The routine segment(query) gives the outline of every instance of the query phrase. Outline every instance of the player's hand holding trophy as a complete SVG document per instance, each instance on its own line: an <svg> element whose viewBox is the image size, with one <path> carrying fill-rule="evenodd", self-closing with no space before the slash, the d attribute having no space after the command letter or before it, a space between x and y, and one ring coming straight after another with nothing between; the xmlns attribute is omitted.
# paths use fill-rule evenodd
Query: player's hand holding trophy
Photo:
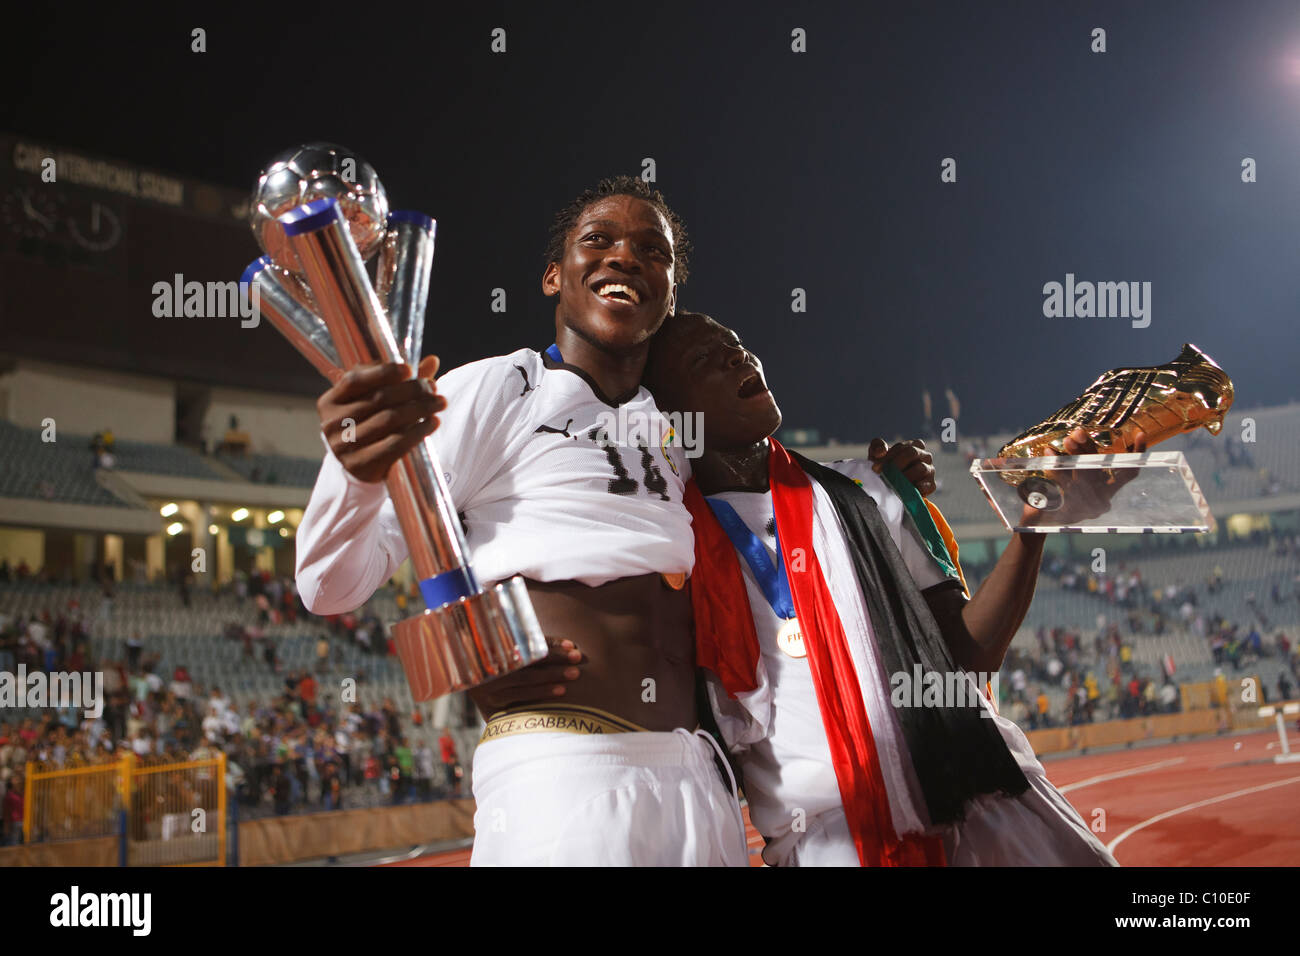
<svg viewBox="0 0 1300 956"><path fill-rule="evenodd" d="M1185 344L1175 360L1156 367L1115 369L1103 374L1078 398L1001 447L997 457L973 461L970 469L1005 525L1013 531L1056 532L1166 532L1209 531L1213 525L1212 515L1183 453L1134 451L1139 435L1148 447L1173 436L1202 427L1217 435L1234 398L1234 386L1224 371L1195 345ZM1093 454L1067 454L1067 436L1082 428Z"/></svg>
<svg viewBox="0 0 1300 956"><path fill-rule="evenodd" d="M250 207L251 226L265 255L250 265L241 279L256 296L262 315L332 383L354 366L378 362L419 365L434 242L435 221L420 212L389 211L386 194L373 169L355 154L335 145L316 143L292 148L272 158L259 178ZM394 625L395 644L415 702L472 687L545 658L549 650L520 576L484 590L469 565L463 533L430 435L390 468L386 481L427 609ZM365 264L373 258L378 269L373 284Z"/></svg>

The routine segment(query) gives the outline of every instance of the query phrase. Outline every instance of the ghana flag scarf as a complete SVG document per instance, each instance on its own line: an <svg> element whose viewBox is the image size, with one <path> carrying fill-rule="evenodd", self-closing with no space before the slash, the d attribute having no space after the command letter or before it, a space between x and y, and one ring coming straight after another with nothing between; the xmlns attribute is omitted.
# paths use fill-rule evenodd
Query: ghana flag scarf
<svg viewBox="0 0 1300 956"><path fill-rule="evenodd" d="M958 669L927 603L912 579L873 499L849 477L786 450L773 437L770 441L769 481L783 567L804 569L787 575L815 686L845 812L862 866L936 865L944 861L938 838L895 834L884 779L844 628L813 546L814 480L827 494L843 531L883 666L887 673L950 673ZM982 793L1022 794L1029 785L992 720L982 718L978 707L899 707L896 713L933 825L962 821L964 804ZM730 696L754 689L760 650L736 549L692 480L687 487L685 503L692 515L696 552L691 593L696 626L697 664L716 673ZM918 524L932 515L910 484L895 490L909 491L916 501L904 500ZM924 537L933 553L938 533L932 520Z"/></svg>

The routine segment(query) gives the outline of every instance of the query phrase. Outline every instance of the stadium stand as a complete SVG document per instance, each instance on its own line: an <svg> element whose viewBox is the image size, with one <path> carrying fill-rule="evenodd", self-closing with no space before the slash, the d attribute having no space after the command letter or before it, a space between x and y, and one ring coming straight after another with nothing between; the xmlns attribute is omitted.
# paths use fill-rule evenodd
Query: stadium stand
<svg viewBox="0 0 1300 956"><path fill-rule="evenodd" d="M290 456L253 453L242 455L218 453L216 459L251 481L310 488L314 485L321 462Z"/></svg>
<svg viewBox="0 0 1300 956"><path fill-rule="evenodd" d="M114 444L113 453L117 460L115 468L120 471L146 472L150 474L209 479L226 477L213 469L195 452L183 447L174 445L170 446L118 439Z"/></svg>
<svg viewBox="0 0 1300 956"><path fill-rule="evenodd" d="M40 430L21 428L7 422L0 422L0 497L35 498L58 502L113 507L131 507L127 503L96 482L89 439L76 436L65 436L56 442L42 442Z"/></svg>
<svg viewBox="0 0 1300 956"><path fill-rule="evenodd" d="M1185 546L1166 554L1131 553L1110 575L1093 573L1087 565L1051 558L1045 561L1031 608L1014 640L1001 676L1008 703L1019 696L1027 707L1039 689L1047 695L1049 720L1058 724L1151 712L1149 703L1125 702L1125 691L1134 677L1142 684L1139 693L1146 694L1146 683L1195 683L1250 670L1261 678L1266 696L1287 696L1280 689L1300 683L1300 663L1295 640L1300 631L1300 535L1278 534L1220 547ZM1076 697L1079 686L1094 697L1092 706ZM1032 690L1016 670L1032 676L1040 687ZM1097 692L1086 686L1090 674Z"/></svg>
<svg viewBox="0 0 1300 956"><path fill-rule="evenodd" d="M44 767L76 766L106 760L126 746L146 761L185 760L218 745L227 752L230 779L244 816L368 806L459 794L457 767L468 766L477 737L460 696L417 708L384 636L384 623L400 615L397 595L385 588L357 613L321 619L305 612L289 579L243 575L218 594L158 586L49 585L34 579L3 581L11 569L0 568L0 670L97 670L105 674L108 705L101 721L83 720L76 710L6 708L0 725L0 777L12 781L29 759Z"/></svg>
<svg viewBox="0 0 1300 956"><path fill-rule="evenodd" d="M464 695L417 707L387 640L387 624L420 609L418 594L390 583L354 612L327 618L310 616L295 595L291 549L258 552L245 537L228 546L243 549L215 575L177 577L176 563L191 545L184 537L151 552L148 575L138 557L133 583L87 581L83 567L25 568L21 580L8 560L0 561L0 669L99 670L112 687L103 720L86 722L69 710L8 708L0 713L0 783L18 781L27 759L49 768L101 761L128 747L144 761L185 760L220 749L227 755L229 785L244 816L358 807L464 793L453 770L470 766L479 723ZM1028 729L1177 710L1177 685L1257 673L1269 697L1300 684L1300 539L1293 502L1300 465L1300 405L1233 413L1219 438L1196 432L1160 446L1185 451L1216 513L1227 518L1241 502L1251 530L1198 536L1156 536L1112 544L1108 570L1094 573L1086 549L1047 554L1030 611L1014 640L998 680L1003 710ZM255 451L206 457L186 447L116 438L111 447L114 471L150 478L134 501L123 500L97 479L92 437L60 432L58 443L42 442L40 430L0 421L0 497L128 508L168 494L168 478L223 507L219 521L258 483L263 509L300 507L320 468L319 460ZM968 470L970 459L990 455L1010 434L971 438L934 453L941 488L935 496L961 541L967 581L977 589L1004 534ZM803 450L821 460L862 456L865 447L839 445ZM1249 417L1259 441L1240 441ZM210 492L224 484L233 489L229 502ZM296 425L280 424L279 448ZM190 517L195 535L207 519Z"/></svg>

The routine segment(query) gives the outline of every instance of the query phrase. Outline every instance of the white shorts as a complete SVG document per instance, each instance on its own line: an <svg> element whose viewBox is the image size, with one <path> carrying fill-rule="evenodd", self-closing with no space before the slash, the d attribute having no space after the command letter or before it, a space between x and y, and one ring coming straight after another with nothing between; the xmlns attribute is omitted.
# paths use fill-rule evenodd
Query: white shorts
<svg viewBox="0 0 1300 956"><path fill-rule="evenodd" d="M943 828L942 837L948 866L1114 866L1118 864L1058 790L1040 774L1025 773L1031 787L1017 798L981 794L966 806L966 819L961 823ZM842 807L812 817L802 838L790 844L781 859L772 859L771 847L763 854L771 865L796 866L859 866L858 856Z"/></svg>
<svg viewBox="0 0 1300 956"><path fill-rule="evenodd" d="M945 853L950 866L1119 866L1117 862L1060 792L1041 774L1026 772L1030 788L1016 798L982 794L966 806L967 816L963 823L946 829L944 836Z"/></svg>
<svg viewBox="0 0 1300 956"><path fill-rule="evenodd" d="M714 745L701 735L680 728L672 732L639 732L604 734L531 733L495 739L478 746L473 759L473 791L476 801L475 832L471 866L746 866L748 862L744 827L737 795L725 783L714 760Z"/></svg>

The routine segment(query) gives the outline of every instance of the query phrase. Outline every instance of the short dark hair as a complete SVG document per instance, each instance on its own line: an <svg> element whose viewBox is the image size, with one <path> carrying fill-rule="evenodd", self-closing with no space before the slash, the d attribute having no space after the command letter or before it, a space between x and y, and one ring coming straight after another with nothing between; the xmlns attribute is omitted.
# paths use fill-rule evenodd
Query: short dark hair
<svg viewBox="0 0 1300 956"><path fill-rule="evenodd" d="M586 189L563 208L555 217L551 225L545 265L563 259L567 236L577 223L584 211L593 203L608 197L624 195L639 198L653 205L666 219L672 231L675 276L677 284L684 284L688 276L689 255L691 246L683 221L671 208L661 192L652 189L640 177L625 175L603 179L593 188Z"/></svg>
<svg viewBox="0 0 1300 956"><path fill-rule="evenodd" d="M683 332L687 331L692 323L702 321L716 324L716 320L706 314L683 310L679 310L666 318L652 338L646 364L643 373L642 383L657 400L661 398L669 399L672 383L665 380L663 364L668 358L668 354L677 348L677 339Z"/></svg>

